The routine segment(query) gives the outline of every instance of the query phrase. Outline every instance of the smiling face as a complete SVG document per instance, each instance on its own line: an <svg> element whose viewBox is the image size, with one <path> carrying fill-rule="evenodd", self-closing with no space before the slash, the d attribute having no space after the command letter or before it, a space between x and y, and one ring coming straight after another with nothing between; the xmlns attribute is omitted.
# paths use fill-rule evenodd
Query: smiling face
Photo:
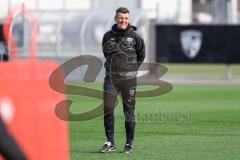
<svg viewBox="0 0 240 160"><path fill-rule="evenodd" d="M124 13L118 12L115 17L115 21L117 25L117 28L120 29L125 30L127 27L129 23L129 19L130 17L129 13Z"/></svg>

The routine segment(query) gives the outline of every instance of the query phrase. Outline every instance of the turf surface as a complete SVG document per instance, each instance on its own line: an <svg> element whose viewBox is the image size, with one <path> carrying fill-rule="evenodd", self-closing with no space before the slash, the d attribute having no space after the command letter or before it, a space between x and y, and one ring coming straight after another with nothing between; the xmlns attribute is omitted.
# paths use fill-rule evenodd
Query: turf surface
<svg viewBox="0 0 240 160"><path fill-rule="evenodd" d="M70 122L69 125L71 160L77 160L81 159L88 160L97 160L101 159L118 160L128 159L135 160L157 160L161 159L166 160L229 160L240 159L240 86L234 85L174 85L172 91L165 95L149 98L138 98L136 110L137 119L134 147L134 153L128 155L121 153L125 140L125 134L122 108L120 102L115 111L116 122L115 125L115 138L117 150L116 153L104 154L98 153L98 150L105 141L105 138L102 117L87 121ZM102 101L80 96L68 96L75 101L70 111L75 113L84 112L94 108ZM101 84L89 85L93 88L101 88Z"/></svg>

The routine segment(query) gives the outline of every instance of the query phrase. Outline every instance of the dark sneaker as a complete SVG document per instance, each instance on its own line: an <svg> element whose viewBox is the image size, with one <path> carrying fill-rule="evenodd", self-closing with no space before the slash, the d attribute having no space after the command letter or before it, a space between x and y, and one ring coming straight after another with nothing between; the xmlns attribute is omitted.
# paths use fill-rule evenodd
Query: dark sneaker
<svg viewBox="0 0 240 160"><path fill-rule="evenodd" d="M101 153L114 152L116 150L115 146L110 143L112 142L105 142L103 146L100 150L99 152Z"/></svg>
<svg viewBox="0 0 240 160"><path fill-rule="evenodd" d="M125 144L123 152L129 154L130 152L131 154L133 150L133 146L129 144Z"/></svg>

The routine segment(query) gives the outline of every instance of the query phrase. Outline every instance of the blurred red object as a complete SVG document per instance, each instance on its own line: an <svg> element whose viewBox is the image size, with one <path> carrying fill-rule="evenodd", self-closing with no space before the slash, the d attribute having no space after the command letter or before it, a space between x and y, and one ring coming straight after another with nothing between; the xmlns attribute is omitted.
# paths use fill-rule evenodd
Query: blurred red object
<svg viewBox="0 0 240 160"><path fill-rule="evenodd" d="M52 60L38 60L34 58L36 53L36 34L31 34L30 45L30 59L16 59L16 53L10 61L0 63L0 112L9 131L15 139L29 160L69 160L68 143L68 126L66 121L63 121L57 118L55 114L55 107L58 102L64 100L65 96L51 89L48 82L51 74L58 66L58 63ZM9 32L10 23L14 12L19 10L10 10L5 25L5 31ZM34 33L36 26L36 22L31 23L32 31ZM27 14L26 17L29 17L30 11L19 14ZM13 42L11 48L17 53ZM5 37L9 34L5 32ZM14 42L13 38L10 39Z"/></svg>

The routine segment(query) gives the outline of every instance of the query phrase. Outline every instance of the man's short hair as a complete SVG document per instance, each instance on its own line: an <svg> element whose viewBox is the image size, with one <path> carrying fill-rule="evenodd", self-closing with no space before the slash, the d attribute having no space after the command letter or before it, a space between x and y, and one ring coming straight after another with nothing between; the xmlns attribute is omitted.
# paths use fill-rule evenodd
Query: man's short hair
<svg viewBox="0 0 240 160"><path fill-rule="evenodd" d="M116 11L116 13L120 12L121 13L130 13L128 9L124 7L119 7Z"/></svg>
<svg viewBox="0 0 240 160"><path fill-rule="evenodd" d="M116 11L115 18L116 18L118 13L129 13L130 15L130 11L125 7L119 7Z"/></svg>

